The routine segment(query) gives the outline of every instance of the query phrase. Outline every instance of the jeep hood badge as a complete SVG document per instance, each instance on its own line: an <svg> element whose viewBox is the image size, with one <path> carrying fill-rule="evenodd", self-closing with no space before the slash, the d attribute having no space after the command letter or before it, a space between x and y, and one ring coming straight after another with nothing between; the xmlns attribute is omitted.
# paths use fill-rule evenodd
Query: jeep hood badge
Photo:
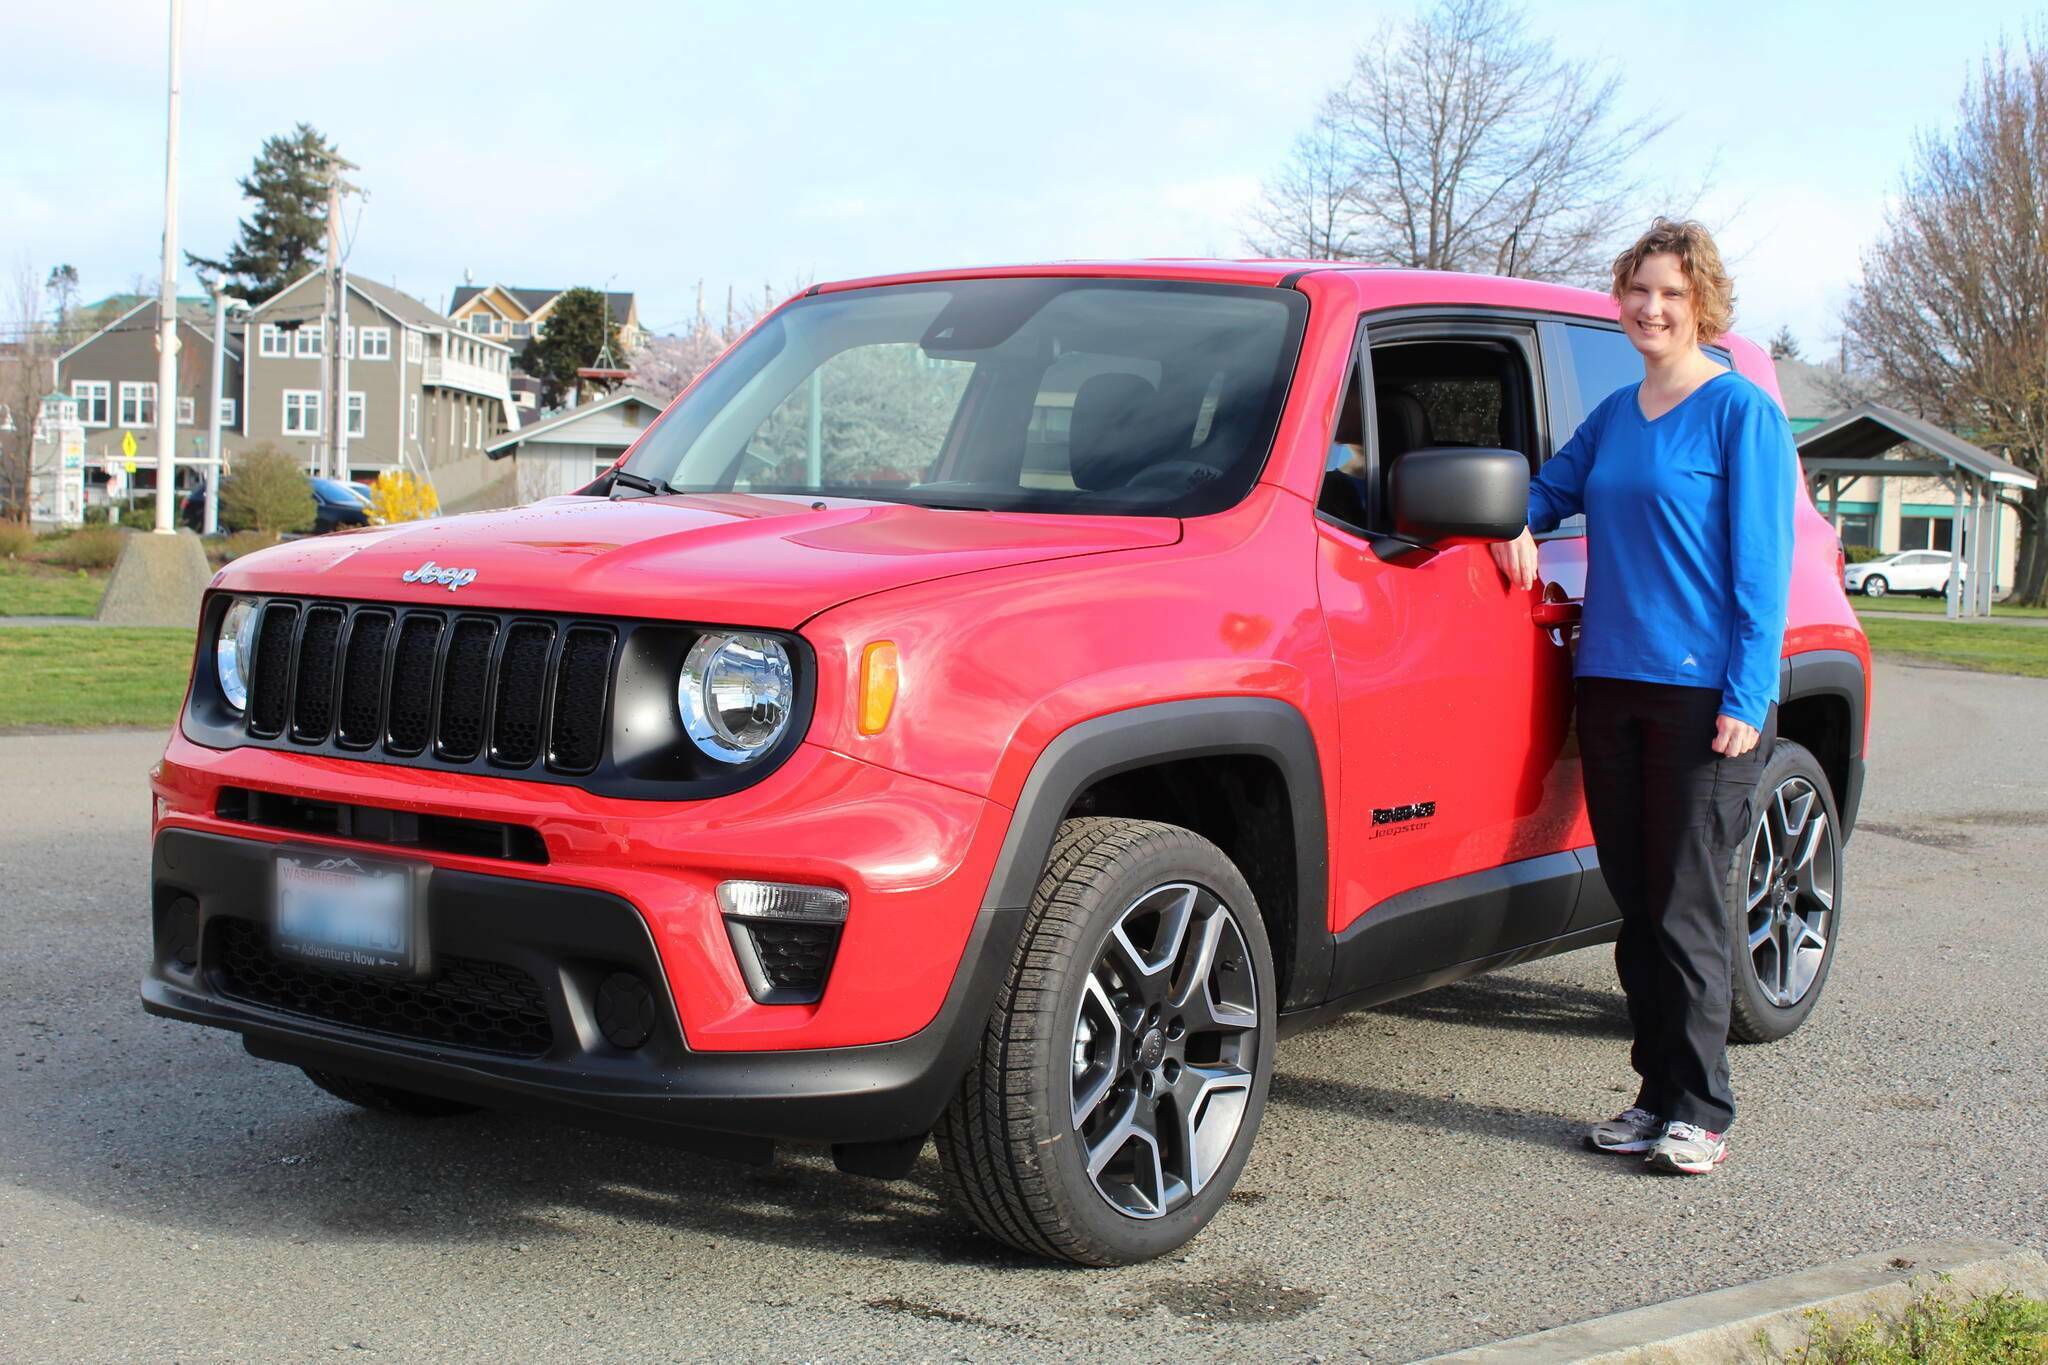
<svg viewBox="0 0 2048 1365"><path fill-rule="evenodd" d="M478 575L476 569L442 567L429 560L419 566L402 574L401 578L403 582L445 585L452 592L474 581Z"/></svg>

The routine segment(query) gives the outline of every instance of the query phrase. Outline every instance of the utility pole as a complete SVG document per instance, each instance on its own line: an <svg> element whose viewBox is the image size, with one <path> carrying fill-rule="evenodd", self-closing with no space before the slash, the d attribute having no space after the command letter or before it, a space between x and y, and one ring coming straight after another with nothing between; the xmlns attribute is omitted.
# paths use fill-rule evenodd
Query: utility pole
<svg viewBox="0 0 2048 1365"><path fill-rule="evenodd" d="M346 483L350 476L348 442L350 352L352 342L348 319L349 311L345 254L336 254L334 270L335 288L338 304L333 335L334 340L337 404L334 443L335 455L333 477ZM339 195L333 199L333 210L339 212ZM338 241L338 225L332 229Z"/></svg>
<svg viewBox="0 0 2048 1365"><path fill-rule="evenodd" d="M174 534L177 387L177 204L182 0L170 0L170 21L165 201L162 268L160 281L156 434L156 471L157 493L155 532L162 534Z"/></svg>
<svg viewBox="0 0 2048 1365"><path fill-rule="evenodd" d="M322 427L317 445L320 454L314 473L326 476L332 467L333 434L336 427L333 374L333 359L339 347L333 321L337 307L336 266L339 255L339 225L340 179L337 168L331 159L327 164L328 186L323 294L321 319L320 382Z"/></svg>

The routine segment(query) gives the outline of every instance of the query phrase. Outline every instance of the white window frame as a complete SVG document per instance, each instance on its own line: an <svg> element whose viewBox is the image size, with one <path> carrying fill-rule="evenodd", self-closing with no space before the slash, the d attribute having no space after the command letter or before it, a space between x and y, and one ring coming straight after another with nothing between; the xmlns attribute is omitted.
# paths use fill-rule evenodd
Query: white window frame
<svg viewBox="0 0 2048 1365"><path fill-rule="evenodd" d="M460 448L467 448L471 441L471 423L469 406L465 403L461 405L462 411L462 432L460 444Z"/></svg>
<svg viewBox="0 0 2048 1365"><path fill-rule="evenodd" d="M409 421L409 434L411 439L417 440L419 433L419 396L416 392L408 395Z"/></svg>
<svg viewBox="0 0 2048 1365"><path fill-rule="evenodd" d="M72 399L78 404L81 424L89 428L106 428L109 424L112 400L112 384L108 381L73 380L71 386ZM92 415L97 410L97 421Z"/></svg>
<svg viewBox="0 0 2048 1365"><path fill-rule="evenodd" d="M424 337L422 333L408 327L405 332L405 356L408 364L422 364L424 357Z"/></svg>
<svg viewBox="0 0 2048 1365"><path fill-rule="evenodd" d="M356 328L358 336L356 357L366 361L388 361L391 355L391 339L389 326Z"/></svg>
<svg viewBox="0 0 2048 1365"><path fill-rule="evenodd" d="M231 428L237 424L238 406L238 399L231 397L223 397L218 400L221 426Z"/></svg>
<svg viewBox="0 0 2048 1365"><path fill-rule="evenodd" d="M177 408L176 425L188 427L196 425L196 399L192 396L182 395L177 398Z"/></svg>
<svg viewBox="0 0 2048 1365"><path fill-rule="evenodd" d="M281 393L282 415L281 429L285 435L302 436L317 436L321 434L321 393L319 389L303 390L286 390Z"/></svg>
<svg viewBox="0 0 2048 1365"><path fill-rule="evenodd" d="M364 437L367 433L367 405L364 391L349 391L346 404L347 422L347 434L352 438Z"/></svg>
<svg viewBox="0 0 2048 1365"><path fill-rule="evenodd" d="M155 426L156 382L120 381L118 391L118 420L122 428L147 429ZM130 416L132 400L135 416ZM146 415L143 410L146 405Z"/></svg>
<svg viewBox="0 0 2048 1365"><path fill-rule="evenodd" d="M294 335L293 352L297 358L321 358L324 353L324 322L316 324L303 324Z"/></svg>
<svg viewBox="0 0 2048 1365"><path fill-rule="evenodd" d="M258 355L265 358L290 358L292 351L291 339L276 323L264 322L258 328Z"/></svg>

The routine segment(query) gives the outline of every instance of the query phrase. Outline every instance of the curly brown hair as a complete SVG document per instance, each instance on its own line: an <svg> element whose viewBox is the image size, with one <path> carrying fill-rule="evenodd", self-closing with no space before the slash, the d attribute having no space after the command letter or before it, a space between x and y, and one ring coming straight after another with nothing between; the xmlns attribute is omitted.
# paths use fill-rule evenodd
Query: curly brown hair
<svg viewBox="0 0 2048 1365"><path fill-rule="evenodd" d="M1674 220L1659 216L1634 244L1616 257L1612 267L1611 297L1622 302L1639 266L1650 256L1663 253L1675 255L1692 290L1696 321L1696 340L1701 344L1710 343L1728 331L1733 321L1734 290L1717 247L1707 229L1695 220Z"/></svg>

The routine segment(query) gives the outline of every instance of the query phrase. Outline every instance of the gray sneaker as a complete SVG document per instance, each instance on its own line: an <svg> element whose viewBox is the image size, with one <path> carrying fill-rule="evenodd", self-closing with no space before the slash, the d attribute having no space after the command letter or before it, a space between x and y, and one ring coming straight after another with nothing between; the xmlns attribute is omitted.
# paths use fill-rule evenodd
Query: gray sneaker
<svg viewBox="0 0 2048 1365"><path fill-rule="evenodd" d="M1646 1160L1653 1169L1682 1174L1707 1174L1727 1158L1728 1146L1724 1134L1708 1131L1691 1124L1673 1122L1653 1145Z"/></svg>
<svg viewBox="0 0 2048 1365"><path fill-rule="evenodd" d="M1595 1125L1586 1132L1586 1142L1597 1151L1632 1154L1648 1152L1663 1133L1667 1124L1662 1118L1633 1105L1614 1118Z"/></svg>

